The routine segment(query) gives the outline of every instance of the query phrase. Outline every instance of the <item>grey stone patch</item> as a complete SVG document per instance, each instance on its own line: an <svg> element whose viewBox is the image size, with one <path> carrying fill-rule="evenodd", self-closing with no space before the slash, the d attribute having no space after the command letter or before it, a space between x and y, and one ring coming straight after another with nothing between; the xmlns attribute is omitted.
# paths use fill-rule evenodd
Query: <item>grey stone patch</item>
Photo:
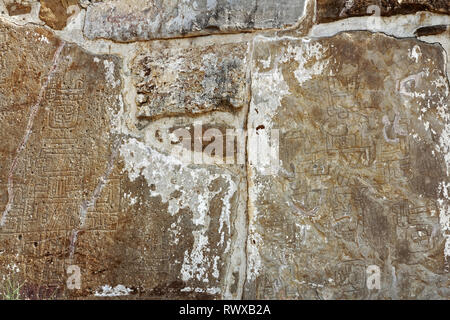
<svg viewBox="0 0 450 320"><path fill-rule="evenodd" d="M276 1L266 0L258 1L254 0L248 1L222 0L184 1L167 1L157 0L153 1L135 0L128 1L118 0L111 0L93 4L87 8L86 20L84 30L85 36L90 39L103 38L124 42L144 40L170 38L187 36L246 31L261 29L284 28L295 25L304 12L304 0L282 0Z"/></svg>

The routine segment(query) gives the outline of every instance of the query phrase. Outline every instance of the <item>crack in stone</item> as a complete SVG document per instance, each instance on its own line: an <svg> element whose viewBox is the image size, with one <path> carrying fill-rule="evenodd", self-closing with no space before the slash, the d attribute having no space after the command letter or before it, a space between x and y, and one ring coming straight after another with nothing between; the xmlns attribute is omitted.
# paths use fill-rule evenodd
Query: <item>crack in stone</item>
<svg viewBox="0 0 450 320"><path fill-rule="evenodd" d="M70 254L69 259L71 261L73 260L73 256L75 251L78 234L85 224L88 209L95 207L97 201L100 196L102 191L106 185L109 177L115 165L115 161L118 155L120 146L121 144L121 140L118 140L113 147L112 153L110 158L105 172L99 179L99 181L90 199L82 201L80 206L79 213L80 223L78 228L73 230L72 233L69 249Z"/></svg>
<svg viewBox="0 0 450 320"><path fill-rule="evenodd" d="M245 143L245 160L246 196L246 232L245 255L246 260L245 263L245 267L244 278L242 282L242 293L240 299L244 298L244 291L247 283L248 277L248 244L250 232L250 215L249 217L250 209L250 172L251 170L249 164L249 136L248 131L250 118L250 114L252 98L252 83L253 61L253 57L255 45L255 38L250 43L250 56L248 80L249 82L248 88L249 92L249 99L244 121L245 126L243 131L246 132Z"/></svg>

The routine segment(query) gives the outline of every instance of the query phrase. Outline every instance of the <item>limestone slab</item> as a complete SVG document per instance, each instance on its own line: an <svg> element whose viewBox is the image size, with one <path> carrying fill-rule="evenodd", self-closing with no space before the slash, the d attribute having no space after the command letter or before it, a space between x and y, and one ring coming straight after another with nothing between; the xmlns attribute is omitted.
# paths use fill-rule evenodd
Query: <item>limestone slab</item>
<svg viewBox="0 0 450 320"><path fill-rule="evenodd" d="M448 61L448 1L403 0L382 2L322 0L308 2L309 16L303 20L305 1L158 0L4 1L0 21L0 259L0 298L6 283L22 284L21 299L83 298L170 299L450 299L450 210L449 191L450 135ZM408 16L377 20L367 15L389 16L412 13ZM322 23L356 16L367 16L331 24ZM81 282L73 282L78 269ZM411 14L423 10L434 14ZM341 32L348 29L373 31ZM403 28L393 30L397 21Z"/></svg>
<svg viewBox="0 0 450 320"><path fill-rule="evenodd" d="M123 135L118 121L124 109L122 96L121 60L115 56L90 54L73 44L65 43L43 28L18 27L2 23L1 30L2 43L0 92L1 96L0 133L5 142L0 150L0 205L1 209L0 244L0 272L7 279L24 283L21 293L23 298L105 297L123 295L127 297L171 298L239 296L238 282L244 282L245 270L232 262L236 255L245 261L243 243L237 247L238 235L245 231L245 203L246 181L242 165L218 166L214 163L224 159L215 157L209 164L184 163L174 151L171 133L178 128L193 128L199 124L191 118L171 118L153 122L142 134L132 137ZM237 121L230 115L221 120L220 115L205 120L205 128L242 129L242 120ZM67 283L74 268L80 268L81 286L72 290ZM201 140L200 155L209 143ZM173 89L180 90L190 83L183 83ZM217 73L206 79L216 79Z"/></svg>
<svg viewBox="0 0 450 320"><path fill-rule="evenodd" d="M226 33L261 29L284 28L295 25L303 14L304 6L304 1L283 0L274 2L269 0L259 1L254 0L248 1L215 0L201 1L188 1L182 0L168 1L154 0L150 1L140 0L110 0L92 4L87 8L86 21L84 29L84 33L89 39L102 38L125 42L129 41L167 38L218 33Z"/></svg>
<svg viewBox="0 0 450 320"><path fill-rule="evenodd" d="M448 298L448 235L446 231L448 170L447 165L449 84L446 74L444 50L438 45L426 44L416 40L399 40L379 34L352 32L325 39L289 39L260 37L255 44L252 65L252 97L248 124L249 130L263 132L278 129L280 166L274 174L267 174L263 166L250 160L249 199L248 281L245 290L247 298L334 299ZM373 270L379 271L380 286L375 287L370 283ZM250 155L257 150L257 146L249 139L248 151Z"/></svg>
<svg viewBox="0 0 450 320"><path fill-rule="evenodd" d="M196 115L213 111L221 111L236 112L248 104L248 64L249 42L242 42L219 45L202 45L182 48L164 43L144 45L132 63L136 92L137 118L154 118L184 114Z"/></svg>
<svg viewBox="0 0 450 320"><path fill-rule="evenodd" d="M25 283L24 290L32 295L38 292L59 295L67 278L66 267L71 264L80 264L86 276L85 293L90 286L89 273L95 273L96 267L88 262L90 257L80 257L78 247L85 239L77 239L76 235L81 231L88 240L89 246L98 242L93 234L99 233L109 239L116 228L120 206L120 180L111 165L116 137L110 130L113 115L119 107L120 88L119 71L119 58L110 56L97 56L86 53L75 45L63 42L43 28L17 27L1 23L2 51L1 59L2 67L0 90L2 96L1 113L1 136L6 142L0 151L1 213L0 239L2 251L1 264L2 275L20 278ZM17 266L17 275L8 268L13 265ZM101 250L105 248L102 243L96 249Z"/></svg>
<svg viewBox="0 0 450 320"><path fill-rule="evenodd" d="M79 12L78 1L74 0L56 1L41 0L40 5L39 18L47 25L51 28L56 30L60 30L65 27L70 16Z"/></svg>

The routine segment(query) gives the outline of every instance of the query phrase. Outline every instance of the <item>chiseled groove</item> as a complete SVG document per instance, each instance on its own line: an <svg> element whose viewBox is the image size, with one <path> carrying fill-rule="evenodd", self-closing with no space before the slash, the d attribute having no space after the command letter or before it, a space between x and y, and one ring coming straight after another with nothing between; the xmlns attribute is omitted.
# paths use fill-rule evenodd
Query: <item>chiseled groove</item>
<svg viewBox="0 0 450 320"><path fill-rule="evenodd" d="M80 220L79 227L73 230L72 232L69 250L70 253L69 260L72 261L76 246L79 231L84 227L86 219L87 211L91 208L95 207L96 202L100 196L102 191L106 185L109 177L114 167L116 159L118 155L121 141L120 140L115 143L112 149L112 153L107 165L105 173L99 178L99 182L94 190L90 200L86 200L82 201L79 211L79 216Z"/></svg>

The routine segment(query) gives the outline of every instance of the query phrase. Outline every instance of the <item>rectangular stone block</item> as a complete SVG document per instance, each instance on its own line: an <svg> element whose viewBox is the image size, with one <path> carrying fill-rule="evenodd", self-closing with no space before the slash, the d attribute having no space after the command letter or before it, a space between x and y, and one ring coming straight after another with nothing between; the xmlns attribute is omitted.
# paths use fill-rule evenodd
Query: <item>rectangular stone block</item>
<svg viewBox="0 0 450 320"><path fill-rule="evenodd" d="M140 40L175 38L185 36L225 33L244 32L261 29L279 29L294 26L304 12L304 0L280 0L275 2L270 0L258 1L254 0L248 1L215 0L201 1L187 1L183 0L169 1L154 0L150 1L140 0L108 0L90 5L87 9L86 22L84 28L84 33L89 39L102 38L125 42Z"/></svg>
<svg viewBox="0 0 450 320"><path fill-rule="evenodd" d="M422 281L415 289L414 298L447 298L445 252L446 235L440 224L446 218L448 201L444 194L448 179L446 162L449 90L442 47L409 39L399 40L379 34L351 32L324 39L258 38L255 44L252 65L252 95L248 126L249 130L269 136L275 129L280 131L279 165L268 172L265 165L251 160L258 147L251 138L248 143L249 163L249 208L248 271L245 297L263 299L373 299L411 298L411 284L405 279L412 273ZM426 268L430 274L420 273Z"/></svg>

